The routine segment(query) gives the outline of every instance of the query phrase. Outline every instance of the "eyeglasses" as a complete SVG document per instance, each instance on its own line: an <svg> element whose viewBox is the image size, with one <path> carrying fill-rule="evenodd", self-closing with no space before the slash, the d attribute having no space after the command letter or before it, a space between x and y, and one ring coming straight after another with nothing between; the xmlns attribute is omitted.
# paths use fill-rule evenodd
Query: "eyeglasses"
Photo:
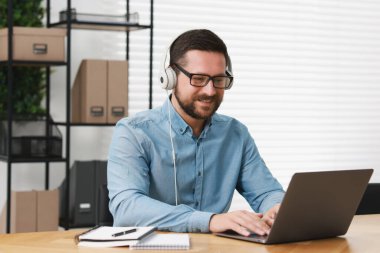
<svg viewBox="0 0 380 253"><path fill-rule="evenodd" d="M211 79L213 84L214 88L222 89L226 89L226 90L230 88L233 80L233 76L211 76L203 74L196 74L190 73L181 67L177 64L174 64L174 67L178 69L180 71L190 79L190 84L193 86L199 87L203 87L207 85Z"/></svg>

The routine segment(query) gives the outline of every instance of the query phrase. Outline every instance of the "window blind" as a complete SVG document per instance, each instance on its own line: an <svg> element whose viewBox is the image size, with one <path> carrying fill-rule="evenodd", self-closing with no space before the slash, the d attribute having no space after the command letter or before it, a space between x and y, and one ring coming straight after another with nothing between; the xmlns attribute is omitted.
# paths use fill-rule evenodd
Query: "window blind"
<svg viewBox="0 0 380 253"><path fill-rule="evenodd" d="M232 61L235 79L233 88L225 93L225 99L219 112L236 118L247 125L267 165L285 188L286 188L294 172L303 171L367 168L376 169L371 181L380 181L380 69L380 1L312 0L308 1L274 0L235 1L217 0L204 1L200 0L188 1L160 0L154 3L154 76L153 101L154 106L161 105L166 96L158 81L159 65L168 46L177 35L189 29L198 28L208 28L218 34L227 44ZM139 31L132 34L130 39L129 114L133 116L137 112L148 108L148 79L149 35L148 31ZM131 11L139 11L141 24L149 23L149 1L131 1ZM119 35L118 52L124 55L125 47L123 35ZM120 0L119 5L126 4Z"/></svg>

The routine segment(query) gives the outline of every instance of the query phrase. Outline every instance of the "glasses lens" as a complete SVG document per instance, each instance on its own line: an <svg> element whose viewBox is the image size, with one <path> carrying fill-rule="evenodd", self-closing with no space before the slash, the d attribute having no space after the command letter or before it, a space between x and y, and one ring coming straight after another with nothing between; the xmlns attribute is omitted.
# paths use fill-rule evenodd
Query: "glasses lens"
<svg viewBox="0 0 380 253"><path fill-rule="evenodd" d="M225 88L229 86L230 82L230 78L225 76L217 76L219 77L215 77L213 78L214 86L217 88Z"/></svg>
<svg viewBox="0 0 380 253"><path fill-rule="evenodd" d="M195 86L205 86L207 83L209 79L209 77L204 75L193 74L191 77L191 84Z"/></svg>

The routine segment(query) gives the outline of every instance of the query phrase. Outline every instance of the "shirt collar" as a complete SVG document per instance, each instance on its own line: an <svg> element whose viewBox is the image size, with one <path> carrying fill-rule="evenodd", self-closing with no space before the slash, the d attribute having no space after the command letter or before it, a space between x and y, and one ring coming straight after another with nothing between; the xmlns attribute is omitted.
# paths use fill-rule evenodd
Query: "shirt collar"
<svg viewBox="0 0 380 253"><path fill-rule="evenodd" d="M165 101L162 107L162 112L169 121L169 114L168 110L170 110L170 114L172 123L172 126L173 130L182 135L186 133L189 130L191 133L190 127L181 117L176 111L173 106L170 100L170 99L172 95L170 95Z"/></svg>

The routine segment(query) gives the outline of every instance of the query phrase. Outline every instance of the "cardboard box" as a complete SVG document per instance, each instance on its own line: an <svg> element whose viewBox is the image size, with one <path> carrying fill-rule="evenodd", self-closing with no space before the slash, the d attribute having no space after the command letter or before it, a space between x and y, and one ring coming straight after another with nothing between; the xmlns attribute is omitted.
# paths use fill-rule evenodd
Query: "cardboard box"
<svg viewBox="0 0 380 253"><path fill-rule="evenodd" d="M120 119L127 115L128 105L128 61L87 60L83 60L80 66L72 88L72 123L115 123Z"/></svg>
<svg viewBox="0 0 380 253"><path fill-rule="evenodd" d="M65 62L65 42L66 30L54 28L41 28L19 27L13 27L13 60L34 61L50 61ZM8 29L6 28L0 30L0 60L8 60Z"/></svg>
<svg viewBox="0 0 380 253"><path fill-rule="evenodd" d="M20 232L32 232L36 231L37 205L37 195L35 191L27 191L23 192L11 192L11 218L10 222L11 228L10 233Z"/></svg>
<svg viewBox="0 0 380 253"><path fill-rule="evenodd" d="M44 191L37 191L37 214L36 231L54 231L58 230L59 216L59 193L57 189L56 190Z"/></svg>
<svg viewBox="0 0 380 253"><path fill-rule="evenodd" d="M107 89L107 62L103 60L83 60L77 73L72 91L72 122L77 123L106 123Z"/></svg>
<svg viewBox="0 0 380 253"><path fill-rule="evenodd" d="M12 191L11 196L11 217L10 224L11 228L10 232L13 233L24 232L47 231L53 231L58 230L58 217L59 213L58 190L51 190L49 191ZM6 205L4 205L1 216L1 231L5 233L6 229Z"/></svg>
<svg viewBox="0 0 380 253"><path fill-rule="evenodd" d="M5 203L1 209L2 210L0 214L0 234L2 234L6 233L6 206Z"/></svg>
<svg viewBox="0 0 380 253"><path fill-rule="evenodd" d="M108 61L107 84L107 123L115 123L119 120L127 115L128 109L128 61Z"/></svg>

